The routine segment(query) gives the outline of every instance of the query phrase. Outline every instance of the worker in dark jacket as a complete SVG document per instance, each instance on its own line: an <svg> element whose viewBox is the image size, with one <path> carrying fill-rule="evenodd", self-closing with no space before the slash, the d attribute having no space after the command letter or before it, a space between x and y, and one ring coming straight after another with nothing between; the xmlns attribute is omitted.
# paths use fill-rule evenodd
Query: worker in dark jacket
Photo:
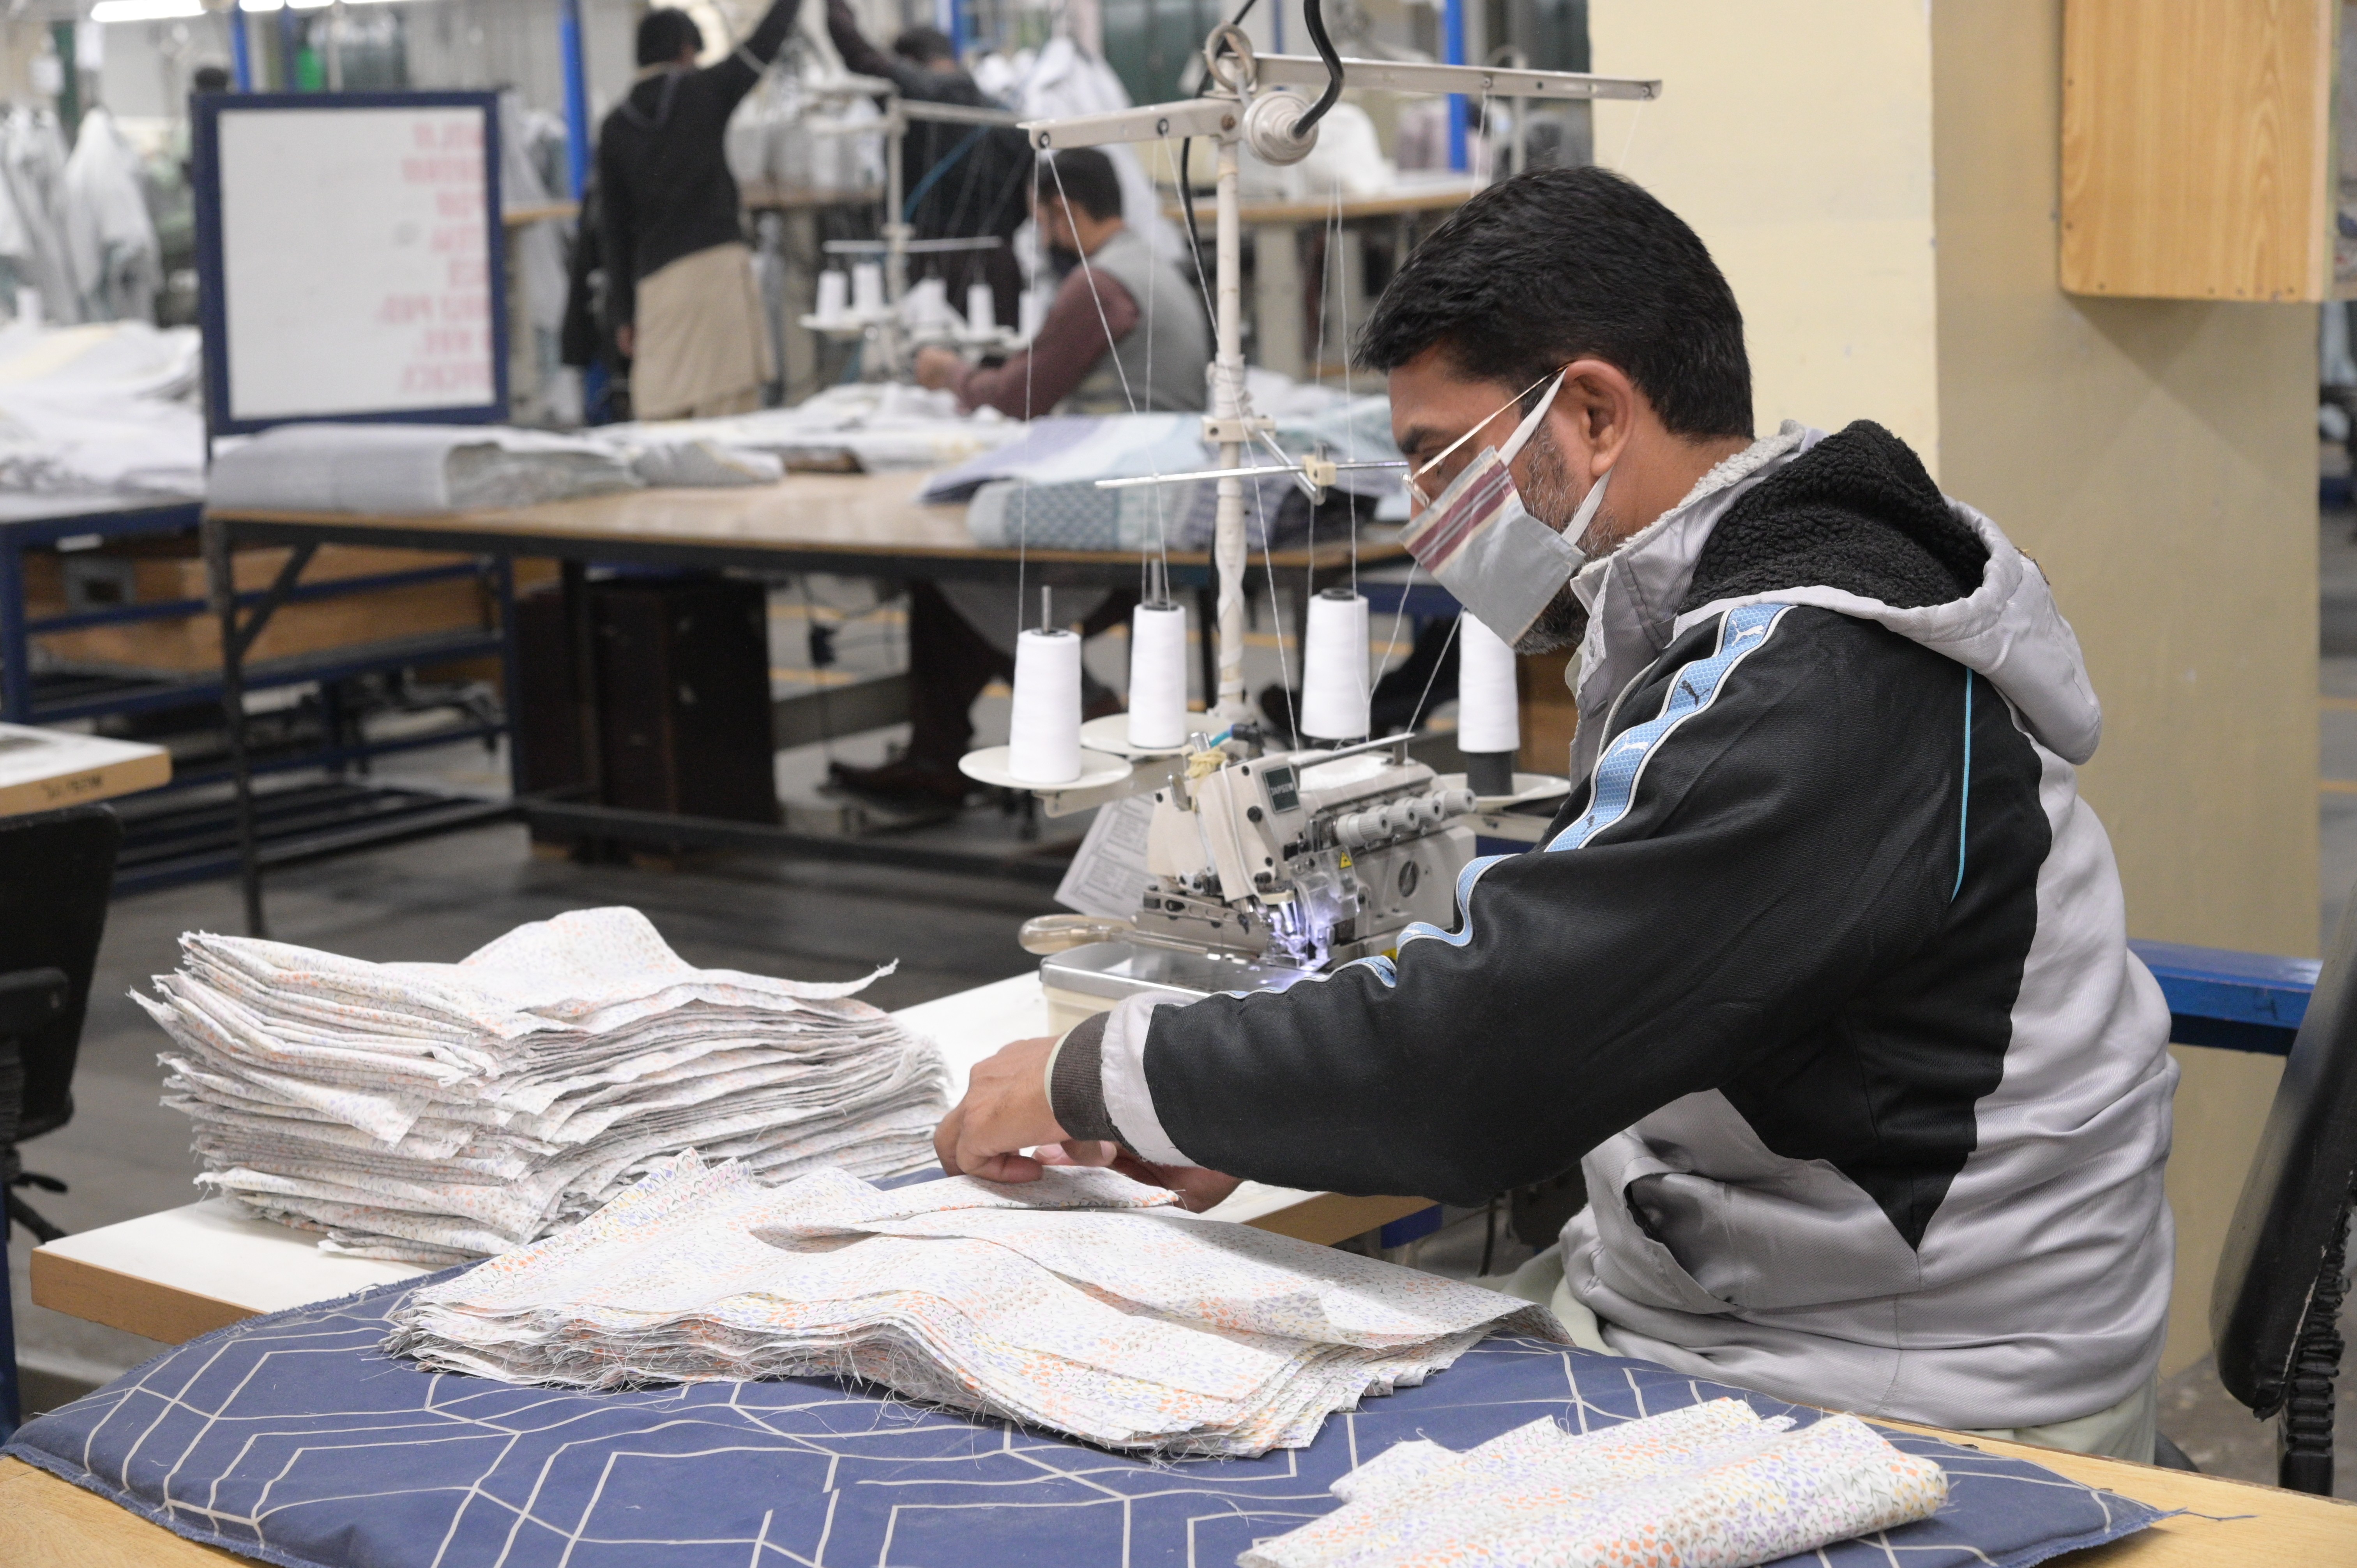
<svg viewBox="0 0 2357 1568"><path fill-rule="evenodd" d="M2123 888L2105 833L2074 784L2101 732L2085 663L2043 574L1986 517L1944 495L1902 441L1867 421L1830 435L1792 422L1757 440L1740 313L1700 239L1661 203L1616 174L1537 170L1480 192L1409 256L1363 330L1361 357L1388 375L1394 435L1415 477L1408 549L1490 628L1527 652L1578 646L1572 790L1537 849L1469 863L1450 927L1408 926L1394 949L1284 991L1175 1001L1136 994L1057 1037L1018 1042L981 1065L935 1144L947 1169L1001 1180L1036 1179L1039 1144L1217 1201L1236 1181L1475 1204L1578 1166L1587 1204L1512 1283L1553 1308L1580 1344L1799 1401L2150 1461L2174 1243L2163 1184L2175 1083L2167 1002L2126 942Z"/></svg>
<svg viewBox="0 0 2357 1568"><path fill-rule="evenodd" d="M969 283L983 282L992 286L999 322L1015 325L1022 280L1011 246L1012 236L1030 213L1027 180L1033 158L1017 129L911 119L903 142L903 214L918 239L996 239L996 248L912 256L909 278L942 277L951 298L963 309ZM896 37L888 56L863 35L846 0L828 0L829 36L851 72L891 81L902 99L979 108L995 107L958 60L952 40L933 27L910 27Z"/></svg>
<svg viewBox="0 0 2357 1568"><path fill-rule="evenodd" d="M658 9L642 17L637 35L638 81L602 125L597 155L609 309L619 347L632 360L632 407L641 420L741 413L759 406L761 387L772 375L769 334L741 224L739 190L724 156L724 134L734 111L782 47L795 21L799 0L777 0L744 43L724 59L701 70L694 64L705 44L700 30L683 10Z"/></svg>

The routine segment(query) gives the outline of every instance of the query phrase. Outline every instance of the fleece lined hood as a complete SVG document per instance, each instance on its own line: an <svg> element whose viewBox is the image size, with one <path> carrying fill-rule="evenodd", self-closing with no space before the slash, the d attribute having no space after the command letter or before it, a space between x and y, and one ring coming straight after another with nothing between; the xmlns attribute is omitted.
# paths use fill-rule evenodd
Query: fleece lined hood
<svg viewBox="0 0 2357 1568"><path fill-rule="evenodd" d="M2102 720L2075 635L2056 607L2043 574L1986 516L1941 493L1910 447L1878 424L1858 421L1833 436L1788 421L1780 431L1717 466L1680 504L1577 575L1573 585L1591 612L1575 687L1584 716L1582 738L1600 743L1603 709L1681 632L1709 615L1761 601L1812 606L1878 624L1989 678L2040 742L2075 765L2094 754ZM1593 764L1593 751L1575 744L1575 777Z"/></svg>

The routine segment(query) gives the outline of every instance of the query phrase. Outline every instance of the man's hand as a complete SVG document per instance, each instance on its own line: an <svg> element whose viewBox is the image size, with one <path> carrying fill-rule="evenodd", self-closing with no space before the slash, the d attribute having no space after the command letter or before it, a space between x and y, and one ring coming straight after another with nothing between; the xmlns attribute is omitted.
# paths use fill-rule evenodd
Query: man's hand
<svg viewBox="0 0 2357 1568"><path fill-rule="evenodd" d="M1063 1142L1067 1134L1054 1118L1048 1099L1045 1078L1047 1064L1059 1037L1044 1036L1013 1042L974 1068L964 1098L936 1129L935 1149L943 1169L952 1176L966 1175L998 1182L1028 1182L1039 1179L1042 1165L1020 1152L1039 1144Z"/></svg>
<svg viewBox="0 0 2357 1568"><path fill-rule="evenodd" d="M1241 1184L1241 1179L1200 1167L1147 1163L1114 1143L1072 1140L1060 1145L1038 1149L1036 1161L1042 1165L1077 1165L1108 1167L1146 1185L1166 1188L1177 1194L1189 1211L1201 1213L1227 1198Z"/></svg>
<svg viewBox="0 0 2357 1568"><path fill-rule="evenodd" d="M635 359L635 328L633 324L623 324L616 329L616 344L622 357L628 359Z"/></svg>
<svg viewBox="0 0 2357 1568"><path fill-rule="evenodd" d="M957 372L963 368L964 360L956 351L936 345L927 345L917 349L912 367L913 377L919 386L931 390L942 390L949 387Z"/></svg>

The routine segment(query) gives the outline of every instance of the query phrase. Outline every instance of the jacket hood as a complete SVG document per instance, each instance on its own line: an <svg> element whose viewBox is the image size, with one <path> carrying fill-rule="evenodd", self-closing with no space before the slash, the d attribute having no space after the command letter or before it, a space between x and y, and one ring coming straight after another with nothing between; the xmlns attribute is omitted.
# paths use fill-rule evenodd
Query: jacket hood
<svg viewBox="0 0 2357 1568"><path fill-rule="evenodd" d="M1788 421L1781 431L1716 467L1683 502L1574 579L1592 615L1577 687L1584 714L1610 697L1695 621L1744 605L1768 601L1814 607L1879 624L1989 678L2039 742L2075 765L2093 756L2102 719L2075 634L2057 608L2043 573L1980 512L1941 493L1910 447L1879 425L1861 421L1831 436Z"/></svg>

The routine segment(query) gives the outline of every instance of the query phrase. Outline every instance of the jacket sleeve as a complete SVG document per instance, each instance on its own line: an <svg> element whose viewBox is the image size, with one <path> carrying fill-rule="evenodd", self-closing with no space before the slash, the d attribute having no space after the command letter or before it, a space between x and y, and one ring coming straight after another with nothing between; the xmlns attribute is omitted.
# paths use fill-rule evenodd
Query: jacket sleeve
<svg viewBox="0 0 2357 1568"><path fill-rule="evenodd" d="M800 0L776 0L743 42L728 55L700 72L711 84L714 103L723 120L759 81L762 71L776 59L792 30L799 11Z"/></svg>
<svg viewBox="0 0 2357 1568"><path fill-rule="evenodd" d="M921 70L884 53L864 36L846 0L829 0L827 16L829 37L848 70L856 75L892 81L907 96L924 97L923 91L910 91L911 86L920 86Z"/></svg>
<svg viewBox="0 0 2357 1568"><path fill-rule="evenodd" d="M600 139L597 151L597 198L600 247L606 278L607 330L614 331L635 323L637 246L636 224L628 177L619 166L619 154L610 129Z"/></svg>
<svg viewBox="0 0 2357 1568"><path fill-rule="evenodd" d="M1831 1016L1851 992L1937 934L1957 884L1966 671L1878 628L1819 610L1761 604L1728 611L1688 629L1622 699L1593 775L1577 788L1541 849L1473 862L1460 879L1455 929L1411 928L1390 960L1363 960L1281 993L1219 996L1180 1007L1134 998L1065 1039L1049 1073L1056 1116L1076 1136L1117 1137L1145 1157L1308 1189L1412 1194L1467 1204L1560 1173L1597 1144L1681 1096L1722 1085Z"/></svg>

